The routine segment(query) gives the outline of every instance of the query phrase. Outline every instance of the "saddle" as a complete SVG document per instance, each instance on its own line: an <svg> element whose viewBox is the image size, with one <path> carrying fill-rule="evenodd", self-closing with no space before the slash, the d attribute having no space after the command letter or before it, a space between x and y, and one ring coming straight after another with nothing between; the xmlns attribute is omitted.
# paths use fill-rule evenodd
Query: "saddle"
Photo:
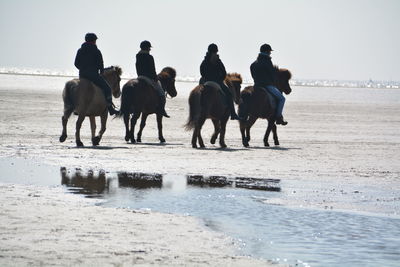
<svg viewBox="0 0 400 267"><path fill-rule="evenodd" d="M215 89L219 92L224 96L226 96L225 92L223 91L221 87L217 82L212 81L208 81L206 82L202 85L211 87Z"/></svg>
<svg viewBox="0 0 400 267"><path fill-rule="evenodd" d="M145 76L138 76L137 79L138 81L142 81L149 85L150 86L154 89L157 90L156 85L157 87L157 83L153 80Z"/></svg>
<svg viewBox="0 0 400 267"><path fill-rule="evenodd" d="M269 104L273 110L275 110L277 106L277 102L275 98L272 94L270 94L266 88L260 87L254 87L255 92L256 90L260 92L265 95Z"/></svg>

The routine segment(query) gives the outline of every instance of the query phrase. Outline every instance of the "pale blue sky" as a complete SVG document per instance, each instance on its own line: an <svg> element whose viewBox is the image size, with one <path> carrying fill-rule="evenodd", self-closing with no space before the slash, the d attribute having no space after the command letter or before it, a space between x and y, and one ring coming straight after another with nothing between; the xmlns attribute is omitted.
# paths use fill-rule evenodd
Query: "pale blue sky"
<svg viewBox="0 0 400 267"><path fill-rule="evenodd" d="M102 52L106 65L120 65L125 72L135 74L134 61L140 41L147 39L151 41L154 47L151 53L155 56L157 70L168 65L176 68L179 76L199 75L199 66L209 43L214 42L219 46L221 58L229 72L237 71L246 77L250 77L249 66L255 59L260 45L266 42L275 50L272 55L274 64L291 69L295 78L303 79L380 80L400 80L400 0L339 0L335 1L319 0L281 0L277 1L259 0L236 1L206 0L197 1L181 0L148 0L144 1L96 0L85 1L71 0L66 1L46 0L0 0L0 67L23 67L65 70L74 70L73 63L76 51L80 47L86 32L95 32L99 37L98 46Z"/></svg>

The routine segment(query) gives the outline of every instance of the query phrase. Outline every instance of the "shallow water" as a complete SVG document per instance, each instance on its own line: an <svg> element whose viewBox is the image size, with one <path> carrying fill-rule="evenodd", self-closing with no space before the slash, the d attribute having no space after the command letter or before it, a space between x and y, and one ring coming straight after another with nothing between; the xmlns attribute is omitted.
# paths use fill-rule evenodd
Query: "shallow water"
<svg viewBox="0 0 400 267"><path fill-rule="evenodd" d="M109 173L102 171L78 170L52 167L21 159L1 159L0 164L0 182L25 183L45 185L64 185L70 192L103 199L101 205L109 207L125 207L135 209L148 209L161 212L187 214L200 218L210 228L224 233L235 238L242 254L263 258L299 266L399 266L400 260L400 219L383 216L364 215L359 213L307 208L298 208L272 200L284 199L290 184L276 179L270 179L262 186L254 187L262 190L253 190L240 188L240 182L256 185L257 180L233 177L213 177L178 175L168 175L120 172L116 173Z"/></svg>

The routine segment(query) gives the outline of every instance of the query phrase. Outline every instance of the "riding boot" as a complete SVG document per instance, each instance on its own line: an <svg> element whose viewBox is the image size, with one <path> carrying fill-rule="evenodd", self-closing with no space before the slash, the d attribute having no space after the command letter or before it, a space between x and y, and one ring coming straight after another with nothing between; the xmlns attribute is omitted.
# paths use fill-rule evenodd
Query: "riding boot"
<svg viewBox="0 0 400 267"><path fill-rule="evenodd" d="M166 101L166 97L164 96L160 96L159 101L158 110L157 114L158 113L165 117L170 118L170 116L166 113L165 109Z"/></svg>
<svg viewBox="0 0 400 267"><path fill-rule="evenodd" d="M107 104L107 108L109 112L109 113L111 116L114 115L119 115L120 113L121 112L115 109L115 105L112 102L112 100L108 99Z"/></svg>
<svg viewBox="0 0 400 267"><path fill-rule="evenodd" d="M283 119L283 116L281 116L276 119L276 124L285 126L286 125L289 123Z"/></svg>
<svg viewBox="0 0 400 267"><path fill-rule="evenodd" d="M238 116L235 110L234 104L232 98L228 98L230 99L227 99L227 103L230 111L230 119L233 120L237 120L244 121L244 119Z"/></svg>

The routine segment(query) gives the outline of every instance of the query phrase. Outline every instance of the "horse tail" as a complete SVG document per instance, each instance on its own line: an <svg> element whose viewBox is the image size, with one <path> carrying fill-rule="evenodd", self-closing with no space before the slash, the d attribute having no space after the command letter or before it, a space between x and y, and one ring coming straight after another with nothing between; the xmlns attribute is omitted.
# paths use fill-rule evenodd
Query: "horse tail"
<svg viewBox="0 0 400 267"><path fill-rule="evenodd" d="M249 87L246 87L240 94L241 101L240 102L238 110L238 115L242 118L247 119L247 118L249 114L249 104L251 97L252 94Z"/></svg>
<svg viewBox="0 0 400 267"><path fill-rule="evenodd" d="M64 111L67 111L75 109L74 93L74 89L77 87L78 83L78 81L76 80L71 80L67 82L64 88L63 93Z"/></svg>
<svg viewBox="0 0 400 267"><path fill-rule="evenodd" d="M199 87L197 87L190 93L189 100L189 116L187 122L184 126L187 131L194 129L196 123L200 116L201 110L201 92Z"/></svg>
<svg viewBox="0 0 400 267"><path fill-rule="evenodd" d="M131 106L132 106L134 92L134 88L132 84L131 83L127 83L123 86L122 90L121 99L120 114L119 112L118 117L123 117L124 115L128 115L130 114L132 110Z"/></svg>

